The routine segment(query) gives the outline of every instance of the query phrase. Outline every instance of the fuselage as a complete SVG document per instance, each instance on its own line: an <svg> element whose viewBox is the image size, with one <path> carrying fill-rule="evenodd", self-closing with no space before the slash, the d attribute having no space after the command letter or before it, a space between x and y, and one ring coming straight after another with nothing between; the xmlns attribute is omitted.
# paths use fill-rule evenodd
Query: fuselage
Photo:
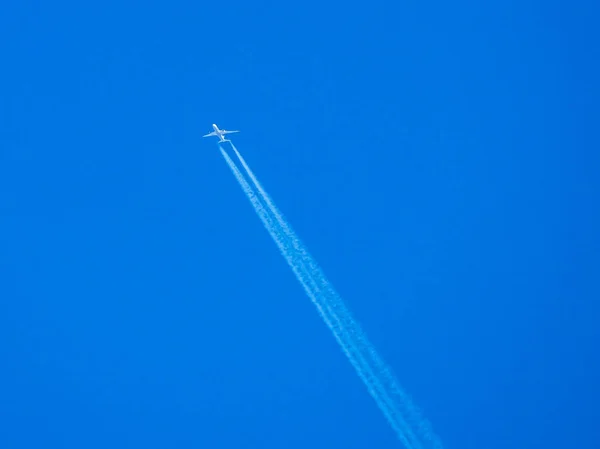
<svg viewBox="0 0 600 449"><path fill-rule="evenodd" d="M224 137L224 133L220 130L216 124L211 125L213 126L214 131L222 142L225 141Z"/></svg>

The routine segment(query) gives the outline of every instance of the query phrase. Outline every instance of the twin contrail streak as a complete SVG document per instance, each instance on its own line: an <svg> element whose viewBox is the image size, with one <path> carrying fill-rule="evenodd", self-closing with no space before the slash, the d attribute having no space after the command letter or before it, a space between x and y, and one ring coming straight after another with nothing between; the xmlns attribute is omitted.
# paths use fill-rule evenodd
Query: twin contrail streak
<svg viewBox="0 0 600 449"><path fill-rule="evenodd" d="M397 435L407 449L442 449L442 444L431 430L428 422L420 416L419 411L400 387L389 369L377 353L339 296L264 189L235 146L230 142L231 146L242 166L258 192L258 197L249 183L233 161L219 144L219 148L226 162L263 223L310 299L316 307L321 317L331 331L360 378Z"/></svg>

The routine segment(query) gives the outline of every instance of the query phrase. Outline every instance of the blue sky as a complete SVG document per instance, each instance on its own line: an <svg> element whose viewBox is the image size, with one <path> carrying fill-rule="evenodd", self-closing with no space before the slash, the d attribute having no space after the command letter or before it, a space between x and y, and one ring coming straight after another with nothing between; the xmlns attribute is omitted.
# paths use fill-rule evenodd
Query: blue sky
<svg viewBox="0 0 600 449"><path fill-rule="evenodd" d="M247 448L392 448L401 447L258 220L211 140L199 138L214 124L243 131L234 138L237 146L432 425L447 448L600 448L597 405L600 400L598 273L600 262L597 135L599 88L597 6L589 3L539 2L350 4L242 2L202 4L174 0L163 4L136 2L9 2L0 7L0 444L4 448L155 448L174 447Z"/></svg>

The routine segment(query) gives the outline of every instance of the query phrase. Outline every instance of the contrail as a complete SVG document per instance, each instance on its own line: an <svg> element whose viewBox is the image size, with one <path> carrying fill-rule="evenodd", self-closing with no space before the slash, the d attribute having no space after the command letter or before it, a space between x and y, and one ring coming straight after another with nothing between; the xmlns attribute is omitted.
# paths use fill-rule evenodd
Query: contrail
<svg viewBox="0 0 600 449"><path fill-rule="evenodd" d="M301 265L308 273L308 280L314 289L312 294L322 299L323 306L333 317L329 319L338 324L339 334L334 333L339 342L342 338L353 351L344 351L388 420L406 447L415 448L423 447L410 427L416 427L421 430L423 440L432 440L433 434L427 422L419 416L418 410L398 385L392 373L377 353L343 302L318 265L308 252L302 243L273 202L233 143L229 141L234 152L265 203L289 240L295 251L296 266ZM441 448L441 444L434 444L430 447ZM374 369L378 370L378 376L373 375ZM413 422L412 426L408 424L407 420ZM351 358L352 353L357 359ZM390 393L397 398L392 398Z"/></svg>
<svg viewBox="0 0 600 449"><path fill-rule="evenodd" d="M261 198L257 198L252 188L234 163L219 144L220 151L268 231L326 324L331 331L373 398L403 444L410 449L423 449L430 448L441 449L442 445L430 428L429 423L421 417L418 410L399 386L390 370L379 356L337 293L330 284L316 263L261 185L235 146L230 142L231 146L250 179L255 186ZM269 210L264 209L263 201Z"/></svg>
<svg viewBox="0 0 600 449"><path fill-rule="evenodd" d="M320 294L324 295L327 308L336 316L336 320L342 322L341 326L345 333L350 335L352 344L361 348L361 359L367 359L367 366L371 362L372 368L368 371L376 371L379 385L384 389L383 393L386 401L390 401L395 405L394 410L400 420L410 425L406 436L413 440L418 440L410 429L413 428L420 438L424 447L441 448L442 444L431 429L430 425L421 415L418 409L412 402L407 394L402 390L391 371L386 365L376 351L335 290L328 281L321 270L275 205L233 143L230 141L231 147L264 201L275 217L294 248L299 254L304 266L308 269L314 282L318 284L317 288ZM413 447L422 446L417 441Z"/></svg>
<svg viewBox="0 0 600 449"><path fill-rule="evenodd" d="M393 410L386 404L380 401L372 376L361 367L360 357L355 348L347 342L342 331L319 300L313 291L314 281L307 275L302 263L295 260L287 240L272 218L237 167L224 150L220 147L221 152L229 167L256 211L263 224L275 242L309 297L317 309L320 315L340 345L350 361L367 387L370 393L376 400L380 408L388 419L398 435L408 448L414 448L418 447L409 443L406 437L407 430L399 427L402 423L397 423L393 416Z"/></svg>

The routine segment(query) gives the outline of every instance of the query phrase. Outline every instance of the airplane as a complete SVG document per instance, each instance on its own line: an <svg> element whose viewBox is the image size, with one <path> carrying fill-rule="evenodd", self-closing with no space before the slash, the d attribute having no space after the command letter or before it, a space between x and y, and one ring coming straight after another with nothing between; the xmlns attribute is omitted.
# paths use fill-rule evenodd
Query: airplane
<svg viewBox="0 0 600 449"><path fill-rule="evenodd" d="M215 123L212 126L214 130L214 131L210 133L203 136L203 137L218 136L220 140L220 142L224 142L228 140L223 137L226 134L240 132L236 130L232 131L226 130L220 130Z"/></svg>

